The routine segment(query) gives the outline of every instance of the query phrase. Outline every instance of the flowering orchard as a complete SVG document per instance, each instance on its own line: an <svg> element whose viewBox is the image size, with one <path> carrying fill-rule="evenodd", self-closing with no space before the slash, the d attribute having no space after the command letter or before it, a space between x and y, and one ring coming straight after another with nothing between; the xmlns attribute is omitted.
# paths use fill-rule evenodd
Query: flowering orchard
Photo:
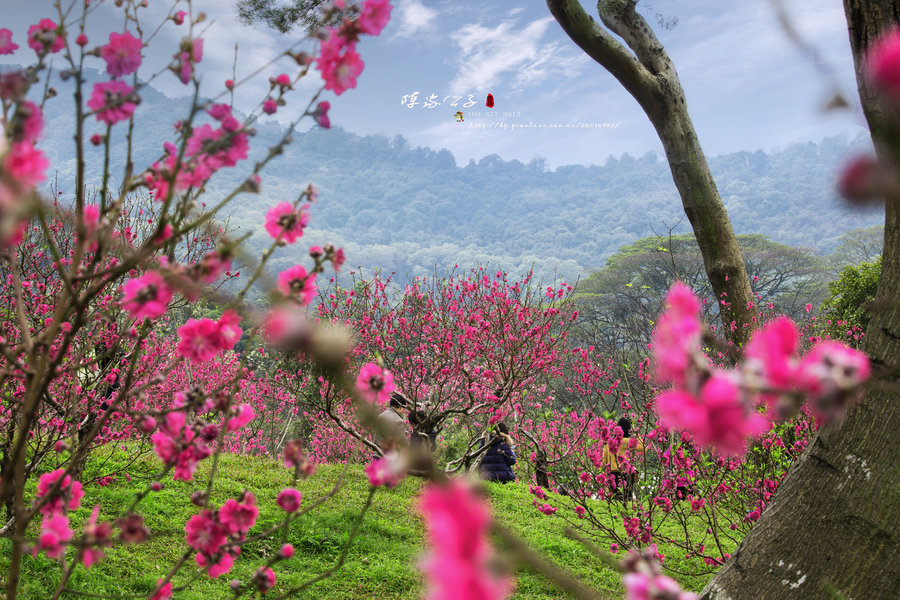
<svg viewBox="0 0 900 600"><path fill-rule="evenodd" d="M392 10L388 0L323 5L325 27L263 67L269 86L248 116L227 102L249 78L227 80L214 100L198 101L205 15L191 11L191 2L176 2L160 24L146 22L147 1L118 0L123 28L90 40L86 33L98 2L72 0L21 33L0 28L0 54L18 54L31 66L0 74L4 135L0 143L0 394L0 503L6 509L0 531L9 550L6 598L18 598L23 562L41 554L59 565L53 599L76 593L73 574L91 567L124 544L146 543L153 535L142 517L142 503L173 480L197 483L183 501L193 512L183 525L183 555L165 568L147 599L172 599L196 577L220 578L242 560L255 560L253 575L227 584L234 598L274 592L285 598L305 590L342 563L290 589L279 588L275 570L300 559L289 544L254 559L241 551L251 540L277 536L316 506L303 508L302 480L314 475L314 460L366 460L370 490L343 548L350 547L375 494L412 472L432 478L420 502L430 546L422 565L431 598L500 599L510 593L511 578L496 572L489 531L514 548L522 544L496 523L469 485L446 475L476 466L485 449L478 440L502 419L510 422L521 449L531 447L537 508L613 540L611 550L634 548L622 564L600 556L626 573L623 580L630 598L691 598L662 573L654 543L667 519L684 523L698 513L711 521L706 537L682 539L684 551L713 566L726 558L728 531L743 532L764 510L786 468L818 423L840 418L870 372L865 356L832 341L819 342L800 357L797 329L787 319L777 319L755 333L732 365L717 365L704 353L698 301L684 285L672 288L652 341L655 388L637 394L632 386L650 383L649 363L641 360L637 380L616 378L612 360L592 347L574 347L568 333L577 316L569 285L542 287L482 269L413 281L396 295L384 279L357 280L350 290L321 284L326 269L342 269L344 251L331 245L308 247L304 260L268 279L266 266L273 254L301 240L318 193L311 183L293 200L276 201L259 224L272 240L260 257L247 257L222 221L235 198L265 189L265 168L290 141L299 119L259 162L247 163L256 120L296 101L295 85L313 69L325 84L306 104L301 117L328 128L330 103L319 96L351 90L365 68L358 47L385 28ZM157 28L175 28L182 35L167 68L152 77L172 77L194 93L150 164L135 164L134 125L140 114L145 52ZM282 519L267 531L256 531L261 499L246 491L214 505L220 453L230 451L277 455L293 477L274 499ZM45 103L67 101L52 88L51 59L73 86L75 177L43 197L50 166L40 146ZM123 510L82 506L86 490L128 473L98 471L89 458L118 445L133 455L152 453L159 468ZM376 418L396 389L421 413L419 431L457 444L440 468ZM616 454L624 441L609 416L632 412L645 446L645 484L632 500L603 457L604 448ZM539 559L529 562L577 598L597 595ZM222 170L239 170L241 184L211 199L205 187ZM111 137L115 132L127 139L122 171L111 168ZM258 284L269 292L269 306L251 306L244 298ZM570 511L559 512L544 487L566 493ZM103 80L87 84L85 67L103 68ZM87 145L102 147L102 161L86 160ZM621 459L626 477L634 471L634 453ZM599 510L623 496L619 512ZM761 438L742 460L747 438ZM230 269L240 255L244 278ZM855 189L860 176L850 175L845 187ZM247 341L266 340L254 353ZM217 309L203 314L201 299ZM794 419L772 428L770 420Z"/></svg>
<svg viewBox="0 0 900 600"><path fill-rule="evenodd" d="M416 279L394 294L389 291L392 282L376 276L368 280L355 280L351 289L330 288L323 290L316 314L321 322L346 327L353 332L353 343L349 353L353 370L358 370L358 382L376 404L384 406L391 391L398 390L408 398L411 408L424 412L418 431L462 436L459 454L448 457L447 472L454 472L474 460L483 452L477 443L485 429L523 409L523 397L530 398L526 405L537 405L548 396L548 383L565 377L570 362L566 347L567 331L577 314L566 300L572 288L564 285L538 288L527 277L520 281L510 281L505 273L479 268L438 277ZM288 354L277 375L313 413L331 420L333 427L356 439L370 454L383 451L345 410L345 396L318 372ZM307 377L291 376L299 370ZM584 386L595 383L586 376Z"/></svg>
<svg viewBox="0 0 900 600"><path fill-rule="evenodd" d="M30 553L58 560L60 572L54 598L73 592L68 586L76 569L89 569L120 544L144 543L152 536L141 514L141 502L164 487L166 478L193 481L201 461L212 465L187 502L196 504L196 512L184 525L184 556L165 570L149 597L158 600L176 595L197 570L214 579L230 571L258 516L257 499L247 492L216 507L209 500L216 487L216 467L220 451L273 451L288 398L252 373L247 356L233 351L237 343L265 320L242 301L277 247L296 242L308 220L307 204L317 198L311 185L295 201L275 204L263 227L273 236L271 247L255 261L245 260L251 275L238 282L235 295L220 293L239 247L220 223L235 197L261 191L265 167L289 141L296 122L263 160L246 165L255 120L295 100L293 87L313 69L321 75L325 89L339 95L353 87L364 66L356 49L363 36L380 34L392 10L386 1L370 0L360 6L337 3L326 11L343 15L341 25L287 50L266 69L272 72L268 91L249 115L239 115L225 99L247 80L225 81L217 100L187 103L169 138L158 140L159 158L147 165L134 164L134 129L143 90L144 53L157 28L175 28L182 34L168 68L154 77L172 76L197 95L203 55L203 14L192 12L190 2L176 2L161 23L147 22L145 2L117 1L124 27L89 40L87 24L98 9L97 2L61 3L25 32L0 31L0 53L18 55L29 67L0 74L3 134L0 150L0 236L3 307L0 317L2 457L0 461L0 499L6 511L1 530L9 545L6 598L17 598L23 559ZM87 459L110 442L124 443L128 453L154 452L161 468L121 515L96 505L86 521L77 516L86 486L107 484L117 473L95 472ZM75 181L59 182L50 201L41 196L50 167L40 146L45 103L67 101L52 88L51 59L74 90ZM342 250L329 247L309 250L309 262L281 272L272 297L279 310L306 305L326 264L340 269ZM301 517L298 482L314 471L299 443L281 439L280 448L295 481L276 498L284 517L269 536ZM291 559L294 550L286 547L262 560L251 579L230 583L234 597L266 592L276 584L272 564ZM204 195L204 186L223 169L244 169L243 183L212 201ZM302 116L328 128L330 104L318 92L307 104ZM113 172L110 153L112 134L126 136L124 170ZM207 296L225 310L215 317L192 318L194 303ZM84 77L87 66L104 70L106 77L90 86ZM92 145L104 148L102 161L87 161L85 151ZM350 384L347 396L363 399ZM305 43L316 52L299 51Z"/></svg>

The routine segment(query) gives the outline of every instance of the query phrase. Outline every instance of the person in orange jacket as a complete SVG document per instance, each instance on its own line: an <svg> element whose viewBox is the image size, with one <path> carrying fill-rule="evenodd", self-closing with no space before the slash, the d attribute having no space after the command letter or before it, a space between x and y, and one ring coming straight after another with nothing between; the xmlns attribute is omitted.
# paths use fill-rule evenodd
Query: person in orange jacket
<svg viewBox="0 0 900 600"><path fill-rule="evenodd" d="M604 464L608 464L615 479L617 494L621 490L623 498L627 501L632 497L634 487L637 480L636 472L625 472L620 459L627 458L626 454L630 449L642 454L645 450L642 441L638 437L631 438L631 420L622 416L616 424L622 429L623 437L616 453L612 453L608 444L604 446L602 459Z"/></svg>

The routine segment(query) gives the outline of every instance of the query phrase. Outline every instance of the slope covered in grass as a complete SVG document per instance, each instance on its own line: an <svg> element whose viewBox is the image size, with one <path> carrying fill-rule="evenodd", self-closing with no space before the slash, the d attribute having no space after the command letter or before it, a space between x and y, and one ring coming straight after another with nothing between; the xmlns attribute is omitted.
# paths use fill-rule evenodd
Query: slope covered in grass
<svg viewBox="0 0 900 600"><path fill-rule="evenodd" d="M352 526L370 490L361 466L322 465L311 479L300 482L304 507L335 492L323 505L298 519L284 536L247 543L231 572L213 581L194 566L192 554L174 581L176 586L188 586L174 595L177 600L230 598L228 583L235 578L247 583L255 569L276 553L283 543L291 543L297 551L293 558L274 565L278 583L269 595L279 595L332 568L346 543ZM328 600L352 598L415 599L423 596L424 585L415 564L425 551L423 526L415 506L423 481L409 477L393 490L379 490L340 571L299 593L296 597ZM188 498L192 492L203 489L211 461L205 461L197 470L195 482L166 481L164 489L144 498L138 508L154 537L146 544L116 547L108 551L106 558L87 571L77 568L68 587L89 593L127 595L151 593L158 579L189 550L185 542L184 523L199 510ZM532 505L526 484L487 485L487 493L495 518L521 536L528 544L611 598L623 595L619 575L602 564L589 550L564 535L565 520L541 514ZM221 455L211 505L216 507L248 490L257 497L260 515L250 537L278 523L283 515L274 501L279 491L290 483L290 473L279 462L267 458ZM101 506L100 520L118 518L149 481L139 474L159 467L155 457L148 456L129 467L130 481L120 475L110 486L86 485L81 508L69 515L76 532L96 503ZM23 559L21 598L49 598L59 582L60 568L42 554ZM512 565L516 587L512 599L529 600L566 597L545 578L525 567ZM10 539L0 540L0 569L9 559ZM114 471L125 457L114 453L104 462L104 468ZM685 581L691 588L701 587L706 578ZM75 550L68 551L67 558L71 561ZM37 535L36 523L29 534ZM344 484L333 492L340 479Z"/></svg>

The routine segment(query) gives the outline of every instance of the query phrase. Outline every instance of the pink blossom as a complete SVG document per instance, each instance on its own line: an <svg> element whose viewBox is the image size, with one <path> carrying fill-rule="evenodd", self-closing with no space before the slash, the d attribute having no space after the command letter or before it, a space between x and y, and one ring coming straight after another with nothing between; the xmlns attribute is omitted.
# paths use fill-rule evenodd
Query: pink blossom
<svg viewBox="0 0 900 600"><path fill-rule="evenodd" d="M626 600L651 600L650 591L651 584L650 575L646 573L626 573L623 577L623 582L626 592Z"/></svg>
<svg viewBox="0 0 900 600"><path fill-rule="evenodd" d="M338 248L335 252L334 257L332 261L335 271L340 271L341 266L345 263L345 256L343 248Z"/></svg>
<svg viewBox="0 0 900 600"><path fill-rule="evenodd" d="M228 499L219 511L219 520L222 525L225 526L229 534L243 536L254 526L258 515L258 509L256 506L256 500L253 494L246 492L241 503L233 499Z"/></svg>
<svg viewBox="0 0 900 600"><path fill-rule="evenodd" d="M316 286L314 278L314 274L308 274L303 265L297 265L279 273L278 279L278 287L285 296L299 298L301 305L307 305L312 301L316 293Z"/></svg>
<svg viewBox="0 0 900 600"><path fill-rule="evenodd" d="M22 130L21 141L32 142L36 142L43 129L43 123L42 112L39 106L29 100L20 105L17 112L20 119L21 117Z"/></svg>
<svg viewBox="0 0 900 600"><path fill-rule="evenodd" d="M237 341L241 338L242 330L238 325L241 319L235 310L229 309L223 312L217 323L222 339L222 350L229 350L233 348Z"/></svg>
<svg viewBox="0 0 900 600"><path fill-rule="evenodd" d="M892 176L878 161L873 155L865 154L851 159L844 165L838 178L837 187L840 194L848 201L860 204L875 201L883 200L885 194L892 185Z"/></svg>
<svg viewBox="0 0 900 600"><path fill-rule="evenodd" d="M172 300L173 292L162 277L157 271L147 271L141 277L129 280L123 287L123 298L120 303L123 309L127 310L133 319L140 320L147 318L155 319L163 315L168 309L168 303Z"/></svg>
<svg viewBox="0 0 900 600"><path fill-rule="evenodd" d="M284 488L277 496L276 502L281 509L289 513L296 512L300 507L302 500L302 496L301 492L293 488Z"/></svg>
<svg viewBox="0 0 900 600"><path fill-rule="evenodd" d="M107 73L113 77L117 77L134 73L140 67L141 59L142 41L127 32L120 34L112 32L109 37L109 43L100 48L101 55L107 66Z"/></svg>
<svg viewBox="0 0 900 600"><path fill-rule="evenodd" d="M64 554L66 542L72 539L73 533L69 526L69 522L67 518L61 514L44 515L38 543L38 548L46 553L47 557L52 558L58 558Z"/></svg>
<svg viewBox="0 0 900 600"><path fill-rule="evenodd" d="M222 350L224 342L218 323L207 318L198 320L190 319L177 330L179 341L176 349L180 355L195 362L202 363L207 362L213 358Z"/></svg>
<svg viewBox="0 0 900 600"><path fill-rule="evenodd" d="M75 43L82 48L88 44L88 40L87 36L83 33L80 33L76 38Z"/></svg>
<svg viewBox="0 0 900 600"><path fill-rule="evenodd" d="M798 368L800 388L808 394L809 403L814 414L827 423L841 417L850 401L855 399L857 390L870 377L871 371L868 359L865 354L834 341L824 341L817 344L801 360Z"/></svg>
<svg viewBox="0 0 900 600"><path fill-rule="evenodd" d="M275 100L271 99L272 98L268 98L263 102L262 111L266 114L271 115L276 113L278 106Z"/></svg>
<svg viewBox="0 0 900 600"><path fill-rule="evenodd" d="M253 407L248 404L243 404L238 407L236 416L229 419L227 425L227 431L232 432L242 428L256 417Z"/></svg>
<svg viewBox="0 0 900 600"><path fill-rule="evenodd" d="M84 494L81 483L73 480L71 476L65 474L65 468L60 468L40 476L37 491L37 499L40 500L47 496L54 484L62 478L58 491L41 507L40 512L45 515L62 513L68 510L76 510L80 505L80 501Z"/></svg>
<svg viewBox="0 0 900 600"><path fill-rule="evenodd" d="M331 127L331 125L328 113L331 106L329 101L323 101L318 103L317 107L312 116L317 124L322 128L327 129Z"/></svg>
<svg viewBox="0 0 900 600"><path fill-rule="evenodd" d="M111 125L124 120L130 119L134 113L136 104L128 99L135 90L122 81L113 80L108 82L98 82L94 85L90 98L87 103L88 107L96 113L96 119Z"/></svg>
<svg viewBox="0 0 900 600"><path fill-rule="evenodd" d="M390 15L392 8L390 4L390 0L365 0L363 4L358 19L360 32L375 36L379 35L390 19Z"/></svg>
<svg viewBox="0 0 900 600"><path fill-rule="evenodd" d="M212 555L218 552L221 547L227 543L226 531L214 517L209 510L203 510L202 512L193 516L185 525L186 541L193 549L208 555Z"/></svg>
<svg viewBox="0 0 900 600"><path fill-rule="evenodd" d="M217 252L211 252L203 257L198 268L200 280L205 283L214 283L220 276L231 268L231 261L222 256Z"/></svg>
<svg viewBox="0 0 900 600"><path fill-rule="evenodd" d="M298 469L304 477L308 477L314 472L315 468L314 464L309 461L305 453L299 440L292 440L285 444L284 450L283 461L285 467Z"/></svg>
<svg viewBox="0 0 900 600"><path fill-rule="evenodd" d="M788 317L780 317L769 323L764 329L756 331L745 349L746 367L762 376L764 384L775 392L781 391L788 392L793 388L797 369L797 352L799 344L799 334L793 322ZM770 403L775 400L773 395L764 396Z"/></svg>
<svg viewBox="0 0 900 600"><path fill-rule="evenodd" d="M284 544L281 548L279 554L284 559L289 559L293 556L295 551L293 546L290 544Z"/></svg>
<svg viewBox="0 0 900 600"><path fill-rule="evenodd" d="M865 67L869 78L888 95L895 99L900 98L900 30L894 29L882 35L869 49Z"/></svg>
<svg viewBox="0 0 900 600"><path fill-rule="evenodd" d="M671 382L677 385L684 385L687 370L691 362L691 356L700 343L701 331L699 318L700 304L689 287L678 281L670 289L666 297L666 309L661 316L653 336L653 351L656 363L657 378L662 382Z"/></svg>
<svg viewBox="0 0 900 600"><path fill-rule="evenodd" d="M163 579L159 579L157 583L157 589L153 596L149 600L171 600L173 595L173 586L172 582L167 582L164 586L162 583Z"/></svg>
<svg viewBox="0 0 900 600"><path fill-rule="evenodd" d="M296 210L290 202L282 202L269 210L266 215L265 229L272 238L282 240L288 244L294 243L297 239L303 235L303 230L309 221L309 213L301 208Z"/></svg>
<svg viewBox="0 0 900 600"><path fill-rule="evenodd" d="M354 48L355 44L348 44L346 39L341 36L335 29L331 28L327 39L322 42L320 56L316 59L317 67L320 71L322 77L325 81L325 88L333 91L340 96L347 88L356 88L356 79L364 68L364 64L359 55Z"/></svg>
<svg viewBox="0 0 900 600"><path fill-rule="evenodd" d="M202 60L203 48L203 38L198 38L192 39L188 38L184 38L181 43L179 52L174 55L175 61L173 69L183 84L187 84L192 80L194 69L194 65Z"/></svg>
<svg viewBox="0 0 900 600"><path fill-rule="evenodd" d="M393 381L393 376L390 371L381 367L375 363L368 363L362 367L356 381L356 388L363 397L369 402L378 404L382 406L389 400L391 394L395 388Z"/></svg>
<svg viewBox="0 0 900 600"><path fill-rule="evenodd" d="M7 28L0 28L0 55L5 55L12 54L20 47L12 41L12 31Z"/></svg>
<svg viewBox="0 0 900 600"><path fill-rule="evenodd" d="M467 485L458 480L451 480L447 485L441 486L430 484L421 497L419 508L424 517L431 552L422 564L428 588L428 599L433 600L500 600L506 597L510 587L507 578L498 578L487 565L492 553L488 538L490 515L483 501L477 497Z"/></svg>
<svg viewBox="0 0 900 600"><path fill-rule="evenodd" d="M233 566L234 558L229 552L223 552L217 561L211 563L203 553L197 553L195 556L195 561L199 567L208 567L207 572L210 578L215 579L221 575L230 571Z"/></svg>
<svg viewBox="0 0 900 600"><path fill-rule="evenodd" d="M82 561L87 570L94 564L105 557L105 553L99 548L109 545L112 531L112 525L107 522L98 523L100 505L95 505L92 511L90 518L84 527L84 540L87 547L83 548Z"/></svg>
<svg viewBox="0 0 900 600"><path fill-rule="evenodd" d="M719 372L713 374L701 389L699 399L683 391L671 390L661 393L656 401L656 409L665 427L683 429L691 432L697 444L704 447L711 446L726 454L738 455L744 452L744 439L749 435L757 435L767 430L767 421L763 416L748 410L742 402L739 388L726 374Z"/></svg>
<svg viewBox="0 0 900 600"><path fill-rule="evenodd" d="M406 463L402 456L395 451L389 451L382 457L374 460L364 469L369 479L370 485L377 487L383 485L387 488L394 488L406 475Z"/></svg>
<svg viewBox="0 0 900 600"><path fill-rule="evenodd" d="M62 28L53 21L45 18L40 20L38 24L30 26L27 33L28 46L32 48L39 55L47 53L54 53L64 49L65 41L61 32Z"/></svg>
<svg viewBox="0 0 900 600"><path fill-rule="evenodd" d="M182 25L184 21L184 17L188 14L184 11L178 11L172 18L175 24L178 25Z"/></svg>
<svg viewBox="0 0 900 600"><path fill-rule="evenodd" d="M540 512L546 515L552 515L559 509L546 503L542 504L534 502Z"/></svg>
<svg viewBox="0 0 900 600"><path fill-rule="evenodd" d="M12 144L3 162L3 170L24 187L31 187L45 180L45 172L49 164L42 151L38 150L32 143L25 141Z"/></svg>
<svg viewBox="0 0 900 600"><path fill-rule="evenodd" d="M270 567L260 567L254 576L254 579L260 592L265 593L273 587L274 587L276 580L276 576Z"/></svg>

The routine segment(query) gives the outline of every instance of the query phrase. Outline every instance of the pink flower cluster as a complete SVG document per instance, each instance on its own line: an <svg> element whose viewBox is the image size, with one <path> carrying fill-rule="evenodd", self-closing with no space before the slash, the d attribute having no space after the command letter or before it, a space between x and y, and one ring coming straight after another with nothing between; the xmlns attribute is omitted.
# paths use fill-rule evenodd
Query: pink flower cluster
<svg viewBox="0 0 900 600"><path fill-rule="evenodd" d="M281 509L289 513L293 513L299 510L302 500L302 493L294 488L285 488L277 495L276 502Z"/></svg>
<svg viewBox="0 0 900 600"><path fill-rule="evenodd" d="M406 462L403 456L395 451L389 451L384 456L373 461L364 469L369 479L370 485L377 487L383 485L387 488L394 488L406 475Z"/></svg>
<svg viewBox="0 0 900 600"><path fill-rule="evenodd" d="M825 422L839 418L870 373L868 359L861 353L833 341L820 342L801 360L798 355L799 335L792 321L784 317L776 319L754 334L745 349L743 367L731 370L712 368L698 349L700 338L699 303L688 287L676 282L666 297L667 308L660 319L652 341L658 379L673 384L673 388L662 393L656 398L656 410L664 426L689 431L699 446L716 448L725 454L742 455L746 436L759 436L769 428L768 421L751 401L757 398L768 407L771 416L785 417L795 408L792 403L797 394L805 395L814 414Z"/></svg>
<svg viewBox="0 0 900 600"><path fill-rule="evenodd" d="M20 47L12 41L12 31L7 28L0 28L0 55L5 55L12 54Z"/></svg>
<svg viewBox="0 0 900 600"><path fill-rule="evenodd" d="M866 69L867 74L871 81L894 100L900 100L900 29L893 29L881 37L868 51Z"/></svg>
<svg viewBox="0 0 900 600"><path fill-rule="evenodd" d="M302 447L302 443L298 440L293 440L286 443L283 452L283 463L286 468L292 468L297 469L302 477L307 478L313 474L315 470L315 465L308 458Z"/></svg>
<svg viewBox="0 0 900 600"><path fill-rule="evenodd" d="M175 62L170 68L178 77L181 82L185 85L189 83L193 77L195 64L201 62L203 53L203 38L184 38L181 43L179 52L174 55Z"/></svg>
<svg viewBox="0 0 900 600"><path fill-rule="evenodd" d="M224 312L217 322L209 318L195 319L190 319L177 330L179 341L177 347L178 353L183 357L198 363L203 363L209 361L221 352L232 349L241 336L242 330L238 325L241 317L233 310L229 309Z"/></svg>
<svg viewBox="0 0 900 600"><path fill-rule="evenodd" d="M356 21L346 21L340 29L329 28L326 39L322 42L320 55L315 61L325 83L325 88L334 91L338 96L350 88L356 88L356 80L363 70L364 64L355 48L359 33L378 36L389 21L392 8L389 0L365 0L361 8L360 15Z"/></svg>
<svg viewBox="0 0 900 600"><path fill-rule="evenodd" d="M193 428L186 426L186 417L184 411L177 411L166 414L158 429L151 437L155 452L166 465L174 465L175 469L173 479L188 481L193 480L193 474L199 462L210 456L212 452L207 443L207 437L197 435ZM176 406L181 403L176 398ZM211 436L213 440L217 436Z"/></svg>
<svg viewBox="0 0 900 600"><path fill-rule="evenodd" d="M458 480L453 480L442 486L432 484L427 487L420 500L419 508L424 517L428 540L431 550L421 566L425 574L429 600L501 600L507 596L510 588L509 579L498 577L488 566L493 552L488 537L490 515L487 507L466 484Z"/></svg>
<svg viewBox="0 0 900 600"><path fill-rule="evenodd" d="M173 292L158 271L147 271L141 277L129 280L123 287L123 298L120 304L123 309L127 310L133 319L140 320L147 318L153 319L162 316L168 309L168 303L172 300Z"/></svg>
<svg viewBox="0 0 900 600"><path fill-rule="evenodd" d="M315 281L315 273L308 273L302 265L297 265L279 273L277 284L279 289L285 297L294 299L304 306L310 304L315 297L317 289Z"/></svg>
<svg viewBox="0 0 900 600"><path fill-rule="evenodd" d="M356 388L359 392L368 402L382 406L386 404L395 388L392 373L386 369L373 362L370 362L363 366L356 380Z"/></svg>
<svg viewBox="0 0 900 600"><path fill-rule="evenodd" d="M246 159L249 146L248 136L241 124L232 114L231 108L224 104L214 104L208 111L209 115L219 122L219 128L206 123L193 129L187 141L184 155L187 160L179 164L177 160L179 150L175 145L169 142L164 143L165 155L162 160L153 164L145 175L145 182L157 201L164 201L170 190L170 184L174 176L176 191L183 191L191 187L199 188L218 170L225 167L233 167L241 160Z"/></svg>
<svg viewBox="0 0 900 600"><path fill-rule="evenodd" d="M269 210L266 215L265 229L273 239L280 240L288 244L292 244L303 235L303 230L309 221L309 212L303 206L295 210L291 202L282 202Z"/></svg>
<svg viewBox="0 0 900 600"><path fill-rule="evenodd" d="M651 545L646 550L640 551L631 550L623 561L626 573L623 577L623 581L626 591L626 600L697 600L697 595L691 592L685 592L675 580L662 574L659 562L660 558L655 545ZM618 550L617 545L614 552Z"/></svg>
<svg viewBox="0 0 900 600"><path fill-rule="evenodd" d="M240 547L231 544L246 539L246 534L255 524L258 514L255 497L250 492L245 492L241 500L228 499L219 510L206 509L192 517L185 525L186 541L196 551L195 560L198 566L207 568L207 573L212 579L230 571L233 565L234 558L240 554Z"/></svg>
<svg viewBox="0 0 900 600"><path fill-rule="evenodd" d="M73 480L71 476L65 474L65 469L61 468L44 474L39 478L36 501L47 500L40 508L40 514L47 515L62 514L69 510L74 510L78 508L84 494L81 483ZM61 479L59 489L50 496L50 489Z"/></svg>
<svg viewBox="0 0 900 600"><path fill-rule="evenodd" d="M129 119L133 116L136 106L132 95L135 90L122 81L113 80L106 82L98 82L94 84L87 106L96 113L96 119L110 125Z"/></svg>
<svg viewBox="0 0 900 600"><path fill-rule="evenodd" d="M60 558L64 553L66 544L73 538L73 533L69 526L69 522L65 514L68 510L76 510L80 505L81 499L84 495L81 483L73 480L71 476L65 474L65 469L61 468L40 476L37 491L36 502L43 502L39 512L44 516L37 545L32 549L35 555L40 551L44 551L49 558ZM59 482L59 488L51 494L51 489Z"/></svg>
<svg viewBox="0 0 900 600"><path fill-rule="evenodd" d="M50 19L45 18L40 20L37 24L29 26L27 33L28 46L34 50L39 56L49 53L55 53L63 49L65 45L65 41L62 31L62 27L58 25Z"/></svg>
<svg viewBox="0 0 900 600"><path fill-rule="evenodd" d="M141 57L142 43L140 39L127 32L121 34L112 32L109 37L109 43L100 48L101 57L107 63L107 73L114 78L136 72L142 61Z"/></svg>
<svg viewBox="0 0 900 600"><path fill-rule="evenodd" d="M43 129L43 117L40 107L20 96L24 91L17 88L26 84L20 73L12 72L5 75L0 75L0 99L18 101L18 106L13 115L11 126L12 138L4 155L0 147L0 175L0 215L14 219L16 198L30 192L33 187L45 179L45 172L49 163L42 151L36 148L35 144ZM26 223L22 221L7 225L0 223L0 229L7 231L6 235L0 237L0 248L20 242Z"/></svg>

